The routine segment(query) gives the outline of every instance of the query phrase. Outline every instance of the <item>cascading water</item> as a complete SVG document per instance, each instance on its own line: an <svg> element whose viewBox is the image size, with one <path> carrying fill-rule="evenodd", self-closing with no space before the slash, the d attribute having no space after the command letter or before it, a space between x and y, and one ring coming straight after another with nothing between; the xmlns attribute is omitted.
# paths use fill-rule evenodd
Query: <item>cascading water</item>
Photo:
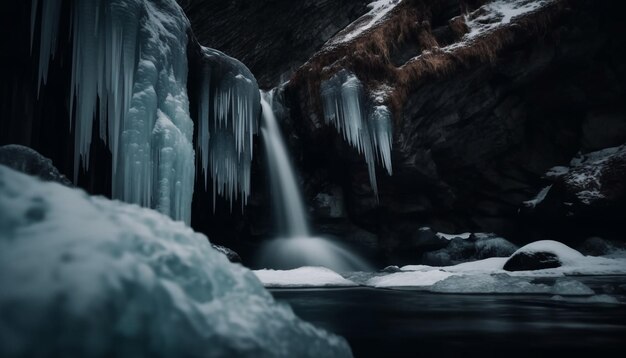
<svg viewBox="0 0 626 358"><path fill-rule="evenodd" d="M270 241L263 246L258 257L258 265L265 268L282 269L291 269L303 266L324 266L339 272L354 271L365 271L371 269L367 263L343 247L325 238L313 237L310 234L304 205L298 187L287 149L282 138L273 108L274 91L261 93L262 121L261 131L267 157L271 186L271 195L278 220L285 236Z"/></svg>

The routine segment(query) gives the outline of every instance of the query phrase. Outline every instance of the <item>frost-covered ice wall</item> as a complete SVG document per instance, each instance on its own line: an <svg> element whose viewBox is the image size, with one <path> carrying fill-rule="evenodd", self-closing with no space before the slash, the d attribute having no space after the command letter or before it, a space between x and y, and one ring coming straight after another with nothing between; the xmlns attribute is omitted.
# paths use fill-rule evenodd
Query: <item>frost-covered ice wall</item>
<svg viewBox="0 0 626 358"><path fill-rule="evenodd" d="M187 89L189 21L174 0L83 0L71 3L72 70L70 105L75 136L74 151L74 183L81 167L88 171L89 155L94 128L112 152L112 192L114 198L156 209L175 218L190 223L195 170L193 139L194 126L190 117ZM208 173L212 178L214 192L232 201L241 195L243 205L250 191L250 165L252 158L252 138L255 134L260 110L260 100L256 81L248 69L237 61L217 51L202 48L206 61L201 74L203 82L200 98L198 141L199 156L206 182ZM63 0L33 0L31 19L31 46L39 43L39 84L45 84L51 59L55 55Z"/></svg>
<svg viewBox="0 0 626 358"><path fill-rule="evenodd" d="M250 189L250 172L253 155L253 137L258 131L258 124L260 112L260 97L257 83L251 72L240 62L216 50L203 47L200 62L202 78L200 82L198 110L198 153L204 177L205 186L208 186L210 174L212 186L214 209L217 196L223 197L229 201L232 211L233 202L240 199L242 207L246 204Z"/></svg>
<svg viewBox="0 0 626 358"><path fill-rule="evenodd" d="M391 113L385 105L375 105L366 98L363 86L357 77L346 70L343 70L321 84L321 94L325 120L327 124L332 123L343 136L346 141L363 155L367 163L370 181L373 191L378 195L375 167L376 162L381 163L390 176L392 173L391 152L393 137L391 118Z"/></svg>
<svg viewBox="0 0 626 358"><path fill-rule="evenodd" d="M113 197L124 201L154 208L177 219L189 222L195 174L193 139L193 123L190 117L187 84L188 61L187 54L189 21L174 0L86 0L72 3L72 88L70 109L75 107L74 118L75 141L74 182L81 166L87 171L94 124L101 139L107 143L112 153ZM257 133L260 100L257 83L250 71L238 61L212 49L201 48L201 59L197 138L199 159L206 186L211 176L214 203L217 196L223 196L232 203L240 198L243 206L249 194L253 135ZM31 42L40 37L39 83L46 83L49 62L54 55L63 0L33 1Z"/></svg>

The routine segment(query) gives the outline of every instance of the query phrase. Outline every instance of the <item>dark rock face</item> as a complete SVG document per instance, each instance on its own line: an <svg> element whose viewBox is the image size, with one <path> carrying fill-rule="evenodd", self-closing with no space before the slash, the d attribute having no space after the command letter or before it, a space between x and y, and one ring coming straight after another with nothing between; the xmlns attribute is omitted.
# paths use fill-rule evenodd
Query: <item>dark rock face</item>
<svg viewBox="0 0 626 358"><path fill-rule="evenodd" d="M511 257L505 264L503 268L507 271L523 271L538 270L552 268L556 268L561 266L561 262L555 254L546 252L535 252L531 253L527 252L521 252Z"/></svg>
<svg viewBox="0 0 626 358"><path fill-rule="evenodd" d="M368 10L366 6L371 0L276 0L269 1L247 0L225 1L213 0L178 0L191 21L193 30L201 44L217 49L240 60L252 70L261 88L269 89L289 79L290 73L302 64L332 36Z"/></svg>
<svg viewBox="0 0 626 358"><path fill-rule="evenodd" d="M63 176L53 164L51 160L43 156L31 148L19 145L5 145L0 147L0 164L11 168L26 174L34 176L46 181L54 181L67 186L72 186L72 184L64 175Z"/></svg>

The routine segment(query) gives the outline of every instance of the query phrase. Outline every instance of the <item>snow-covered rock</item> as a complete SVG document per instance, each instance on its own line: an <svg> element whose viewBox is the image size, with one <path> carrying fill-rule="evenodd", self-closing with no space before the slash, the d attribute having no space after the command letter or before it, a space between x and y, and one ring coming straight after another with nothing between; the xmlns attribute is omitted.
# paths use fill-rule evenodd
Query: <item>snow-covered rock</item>
<svg viewBox="0 0 626 358"><path fill-rule="evenodd" d="M620 180L626 171L626 145L619 147L610 148L578 156L571 161L569 171L559 178L566 192L571 194L580 203L586 205L593 205L600 202L618 200L626 195L626 185L618 185L624 182Z"/></svg>
<svg viewBox="0 0 626 358"><path fill-rule="evenodd" d="M542 240L526 245L515 252L504 265L504 269L508 271L521 271L536 270L559 267L566 264L571 264L584 257L581 253L559 242L550 240Z"/></svg>
<svg viewBox="0 0 626 358"><path fill-rule="evenodd" d="M568 216L587 213L595 208L609 212L622 210L624 199L626 195L626 185L622 179L626 171L626 145L622 145L584 154L580 153L570 161L569 166L559 166L551 168L544 176L554 183L540 191L536 198L525 202L526 206L531 208L545 206L544 199L551 198L550 205L560 203L566 210Z"/></svg>
<svg viewBox="0 0 626 358"><path fill-rule="evenodd" d="M26 174L32 175L46 181L54 181L71 187L71 182L62 174L58 170L53 164L51 160L43 156L33 149L24 146L11 144L0 147L0 164L11 168Z"/></svg>
<svg viewBox="0 0 626 358"><path fill-rule="evenodd" d="M357 286L354 282L346 279L337 273L325 267L302 267L297 269L287 270L273 270L265 269L253 271L255 274L266 287L326 287Z"/></svg>
<svg viewBox="0 0 626 358"><path fill-rule="evenodd" d="M88 195L82 191L53 183L45 183L0 165L0 318L0 356L35 356L50 355L92 357L126 356L179 357L223 357L352 356L346 341L298 319L287 305L278 305L252 272L239 265L229 263L226 257L213 249L205 236L195 233L188 227L152 210Z"/></svg>

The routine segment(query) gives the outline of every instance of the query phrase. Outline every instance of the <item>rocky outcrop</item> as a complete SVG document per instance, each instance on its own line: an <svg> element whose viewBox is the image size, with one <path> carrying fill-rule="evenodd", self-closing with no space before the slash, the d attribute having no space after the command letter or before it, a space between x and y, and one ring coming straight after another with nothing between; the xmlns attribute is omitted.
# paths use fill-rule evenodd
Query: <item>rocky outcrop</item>
<svg viewBox="0 0 626 358"><path fill-rule="evenodd" d="M437 231L456 232L471 231L496 232L519 244L545 237L552 237L576 243L598 231L614 237L618 215L624 220L624 210L615 213L608 225L600 211L591 211L578 222L564 215L555 221L527 211L524 202L531 200L550 183L543 176L551 167L568 163L580 150L584 153L626 142L626 110L624 106L626 67L623 62L625 39L613 35L626 31L619 15L612 10L617 1L599 3L586 0L524 1L506 1L520 7L539 6L506 22L481 2L408 0L398 4L380 23L352 40L325 47L298 70L285 90L285 97L291 109L293 134L291 141L305 178L308 197L313 198L327 186L341 187L348 218L357 225L377 236L382 250L397 251L420 226L429 225ZM342 139L335 129L324 123L320 98L320 83L342 69L348 69L359 78L370 95L382 93L382 101L394 113L393 176L388 176L379 169L379 203L370 188L364 159ZM620 184L605 186L621 193ZM476 28L485 32L472 36Z"/></svg>
<svg viewBox="0 0 626 358"><path fill-rule="evenodd" d="M270 2L251 0L224 1L208 0L177 0L190 18L194 32L202 44L219 50L240 60L250 68L262 88L269 89L289 79L290 73L299 67L332 36L367 11L368 0L279 0Z"/></svg>

